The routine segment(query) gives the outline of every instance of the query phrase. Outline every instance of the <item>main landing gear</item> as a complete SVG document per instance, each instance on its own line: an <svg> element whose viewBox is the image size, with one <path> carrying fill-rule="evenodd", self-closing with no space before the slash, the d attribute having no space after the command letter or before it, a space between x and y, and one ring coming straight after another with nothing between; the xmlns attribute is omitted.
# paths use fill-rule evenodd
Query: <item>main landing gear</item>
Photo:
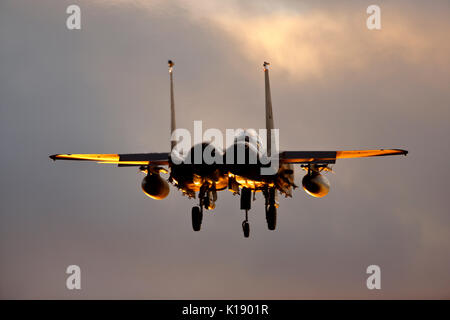
<svg viewBox="0 0 450 320"><path fill-rule="evenodd" d="M277 213L276 196L277 198L276 190L275 188L271 188L264 191L265 201L265 207L266 219L267 225L269 230L275 230L276 227Z"/></svg>
<svg viewBox="0 0 450 320"><path fill-rule="evenodd" d="M205 185L200 188L199 195L198 195L200 200L199 205L192 208L192 226L194 231L200 231L203 217L203 209L209 210L213 210L215 207L215 202L217 199L217 193L214 187L208 189L208 185Z"/></svg>
<svg viewBox="0 0 450 320"><path fill-rule="evenodd" d="M263 190L263 192L265 199L265 209L267 225L269 230L275 230L276 226L277 216L277 193L276 188L270 188ZM250 228L248 218L248 212L251 207L252 193L251 189L245 188L245 187L241 189L241 197L240 206L242 210L245 210L245 219L242 223L243 232L245 238L248 238L250 233Z"/></svg>
<svg viewBox="0 0 450 320"><path fill-rule="evenodd" d="M192 226L194 231L200 231L203 217L202 207L201 209L199 206L196 206L192 208Z"/></svg>

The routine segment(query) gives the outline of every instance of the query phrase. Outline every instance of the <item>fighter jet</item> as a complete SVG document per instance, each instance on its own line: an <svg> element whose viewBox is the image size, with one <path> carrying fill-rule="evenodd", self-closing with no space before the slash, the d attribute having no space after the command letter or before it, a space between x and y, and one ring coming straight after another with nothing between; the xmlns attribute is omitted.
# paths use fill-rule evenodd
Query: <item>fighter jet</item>
<svg viewBox="0 0 450 320"><path fill-rule="evenodd" d="M181 160L174 158L177 141L171 138L171 152L123 154L56 154L49 156L53 160L66 160L93 161L99 163L116 164L120 167L138 167L145 175L141 183L142 191L151 198L158 200L164 199L170 192L169 183L179 189L183 195L198 200L198 205L191 209L193 231L200 231L204 210L214 210L218 192L227 189L240 197L240 208L245 211L245 218L242 224L244 237L248 238L250 233L248 213L256 193L261 192L265 200L265 212L268 229L275 230L277 220L278 194L291 198L294 190L297 186L294 181L294 165L299 165L305 172L302 182L302 186L306 193L314 197L323 197L329 192L330 184L324 173L332 170L330 166L338 159L400 155L406 155L409 151L398 149L324 151L279 151L272 147L274 123L269 76L269 63L265 61L263 65L265 88L265 111L267 138L264 145L260 136L249 130L243 130L236 136L232 145L223 151L208 142L194 145ZM177 129L175 115L175 109L173 79L174 61L168 60L169 70L170 94L171 134ZM204 152L208 147L218 160L212 163L204 161L194 161L195 150ZM268 155L277 160L277 167L272 174L263 174L261 169L268 166L267 162L262 161L262 155ZM245 160L240 162L235 160L240 149L245 151ZM168 174L168 179L163 178L160 174ZM249 161L253 154L255 161Z"/></svg>

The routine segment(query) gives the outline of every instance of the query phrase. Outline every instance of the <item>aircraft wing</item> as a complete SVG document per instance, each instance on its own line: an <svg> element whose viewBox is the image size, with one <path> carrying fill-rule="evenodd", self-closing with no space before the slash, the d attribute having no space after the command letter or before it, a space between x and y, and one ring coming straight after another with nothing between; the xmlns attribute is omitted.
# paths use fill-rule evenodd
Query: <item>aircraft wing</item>
<svg viewBox="0 0 450 320"><path fill-rule="evenodd" d="M400 149L380 149L376 150L356 150L334 151L285 151L280 153L279 157L280 163L295 163L306 164L310 163L321 164L335 163L336 159L350 158L371 157L379 156L400 155L406 155L408 151Z"/></svg>
<svg viewBox="0 0 450 320"><path fill-rule="evenodd" d="M330 164L335 163L336 159L368 157L395 155L406 155L408 151L400 149L380 149L378 150L356 150L334 151L284 151L279 154L279 161L282 163L293 163L306 164L310 163L321 164ZM49 156L53 160L62 160L91 161L106 164L118 164L118 166L138 166L151 164L158 165L168 165L169 161L169 152L162 153L148 153L126 154L57 154Z"/></svg>
<svg viewBox="0 0 450 320"><path fill-rule="evenodd" d="M93 161L98 163L109 164L118 164L118 166L138 166L151 164L158 165L168 165L169 161L169 152L163 153L148 153L126 154L57 154L49 156L53 160L65 160L88 161Z"/></svg>

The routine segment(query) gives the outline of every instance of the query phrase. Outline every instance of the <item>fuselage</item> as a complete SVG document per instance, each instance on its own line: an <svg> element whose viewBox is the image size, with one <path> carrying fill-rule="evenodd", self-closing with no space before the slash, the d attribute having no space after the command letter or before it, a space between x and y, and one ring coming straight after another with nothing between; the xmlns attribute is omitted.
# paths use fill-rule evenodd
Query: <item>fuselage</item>
<svg viewBox="0 0 450 320"><path fill-rule="evenodd" d="M262 174L261 168L270 166L270 163L264 162L263 157L265 150L258 136L245 130L241 135L236 137L233 144L223 152L211 144L205 142L192 147L181 163L173 161L168 162L171 169L171 174L170 181L186 194L191 196L198 192L202 187L219 191L228 188L233 191L232 184L236 183L242 188L246 188L255 191L261 191L267 188L276 187L281 191L290 189L293 184L294 178L293 169L291 164L280 164L274 174ZM195 151L200 152L204 155L205 150L214 155L216 161L207 163L202 155L200 160L195 158Z"/></svg>

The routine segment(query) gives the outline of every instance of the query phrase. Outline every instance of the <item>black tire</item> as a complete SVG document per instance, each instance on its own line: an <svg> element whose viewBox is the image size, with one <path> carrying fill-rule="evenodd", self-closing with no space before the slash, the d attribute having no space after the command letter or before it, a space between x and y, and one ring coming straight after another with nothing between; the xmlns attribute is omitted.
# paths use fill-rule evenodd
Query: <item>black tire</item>
<svg viewBox="0 0 450 320"><path fill-rule="evenodd" d="M192 208L192 226L194 231L200 231L203 215L200 209L200 207L196 206Z"/></svg>
<svg viewBox="0 0 450 320"><path fill-rule="evenodd" d="M266 210L266 217L267 225L269 230L274 230L276 229L277 213L277 208L273 205L269 205L267 209Z"/></svg>
<svg viewBox="0 0 450 320"><path fill-rule="evenodd" d="M250 227L248 222L244 221L242 224L244 235L245 238L248 238L250 233Z"/></svg>
<svg viewBox="0 0 450 320"><path fill-rule="evenodd" d="M252 191L250 189L246 188L242 188L241 193L240 204L240 208L243 210L250 210L251 208L251 195Z"/></svg>

